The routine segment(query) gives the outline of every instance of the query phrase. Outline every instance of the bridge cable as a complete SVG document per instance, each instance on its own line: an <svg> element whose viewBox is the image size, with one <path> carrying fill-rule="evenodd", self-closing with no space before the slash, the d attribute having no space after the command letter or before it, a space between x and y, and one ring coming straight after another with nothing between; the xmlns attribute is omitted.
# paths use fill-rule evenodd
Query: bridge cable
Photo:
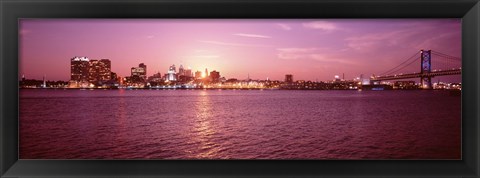
<svg viewBox="0 0 480 178"><path fill-rule="evenodd" d="M416 52L413 56L409 57L409 58L398 65L396 67L392 68L391 69L379 74L379 75L383 75L392 73L391 71L395 70L396 68L401 67L401 66L409 61L415 57L420 53L418 52Z"/></svg>
<svg viewBox="0 0 480 178"><path fill-rule="evenodd" d="M443 58L458 62L461 61L461 58L456 58L447 56L434 53L431 54L439 57L443 57Z"/></svg>
<svg viewBox="0 0 480 178"><path fill-rule="evenodd" d="M460 68L461 66L461 59L452 56L440 54L435 53L431 53L434 55L440 58L445 59L443 60L435 60L436 62L440 62L444 64L442 69L449 69L453 67L451 66L456 66L452 68L456 68L459 66L456 64L460 64Z"/></svg>
<svg viewBox="0 0 480 178"><path fill-rule="evenodd" d="M416 61L422 59L420 58L421 57L417 58L406 65L401 68L397 69L398 70L393 71L390 73L388 74L392 74L397 72L411 65L415 62L418 62Z"/></svg>
<svg viewBox="0 0 480 178"><path fill-rule="evenodd" d="M457 57L443 53L437 51L433 51L433 49L431 52L443 55L448 56L454 58L459 58L461 57Z"/></svg>
<svg viewBox="0 0 480 178"><path fill-rule="evenodd" d="M432 53L440 56L440 55L447 58L452 59L461 60L461 58L459 57L457 57L445 54L440 52L434 51L432 51Z"/></svg>

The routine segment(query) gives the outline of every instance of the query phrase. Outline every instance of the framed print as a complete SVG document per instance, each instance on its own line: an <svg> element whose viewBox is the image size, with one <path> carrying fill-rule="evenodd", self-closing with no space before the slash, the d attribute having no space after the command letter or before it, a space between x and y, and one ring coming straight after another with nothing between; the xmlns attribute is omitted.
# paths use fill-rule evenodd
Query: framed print
<svg viewBox="0 0 480 178"><path fill-rule="evenodd" d="M131 176L182 177L210 176L221 177L244 176L261 177L273 176L284 177L360 177L411 176L478 177L478 83L479 5L477 0L443 1L273 1L143 1L2 1L1 110L1 175L7 177Z"/></svg>

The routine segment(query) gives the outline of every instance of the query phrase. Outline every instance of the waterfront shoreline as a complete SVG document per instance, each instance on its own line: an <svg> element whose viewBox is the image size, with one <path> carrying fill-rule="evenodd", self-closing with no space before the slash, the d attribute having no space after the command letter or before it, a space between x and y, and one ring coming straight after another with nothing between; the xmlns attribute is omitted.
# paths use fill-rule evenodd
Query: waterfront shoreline
<svg viewBox="0 0 480 178"><path fill-rule="evenodd" d="M400 91L410 91L427 90L448 91L460 91L462 90L454 89L387 89L383 90L361 89L293 89L271 88L20 88L18 89L25 90L78 90L297 90L301 91L310 90L331 91L393 91L391 90Z"/></svg>

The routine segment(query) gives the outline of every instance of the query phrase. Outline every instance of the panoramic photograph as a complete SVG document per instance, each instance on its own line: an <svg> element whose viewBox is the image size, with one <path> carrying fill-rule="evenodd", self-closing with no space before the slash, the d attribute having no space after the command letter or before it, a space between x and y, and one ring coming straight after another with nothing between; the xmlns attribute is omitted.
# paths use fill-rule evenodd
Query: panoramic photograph
<svg viewBox="0 0 480 178"><path fill-rule="evenodd" d="M461 19L19 19L19 56L18 77L19 99L19 159L136 159L159 160L402 160L461 160L461 148L462 40Z"/></svg>

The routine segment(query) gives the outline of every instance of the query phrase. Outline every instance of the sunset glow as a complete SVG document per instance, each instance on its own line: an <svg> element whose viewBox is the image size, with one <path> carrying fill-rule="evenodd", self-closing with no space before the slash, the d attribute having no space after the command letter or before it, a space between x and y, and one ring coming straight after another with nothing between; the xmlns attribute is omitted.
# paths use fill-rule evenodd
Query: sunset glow
<svg viewBox="0 0 480 178"><path fill-rule="evenodd" d="M193 72L200 70L204 76L204 69L220 71L223 77L245 79L250 75L251 78L264 80L268 77L272 80L282 80L287 73L293 73L298 80L330 80L336 75L344 74L346 78L353 78L363 74L367 76L380 73L403 61L408 56L422 49L430 49L440 51L457 57L461 57L461 23L459 19L426 19L382 20L316 19L234 20L163 19L153 20L89 20L31 19L21 19L20 24L20 77L24 74L27 78L40 79L45 75L49 80L69 80L69 59L75 56L86 56L92 59L110 59L112 63L112 70L120 76L130 76L130 68L144 62L148 67L147 76L157 72L165 73L171 64L190 66Z"/></svg>
<svg viewBox="0 0 480 178"><path fill-rule="evenodd" d="M216 160L220 159L305 160L382 160L417 159L462 160L462 60L461 19L148 19L21 19L19 29L19 150L19 159L151 159L186 160L197 159Z"/></svg>

